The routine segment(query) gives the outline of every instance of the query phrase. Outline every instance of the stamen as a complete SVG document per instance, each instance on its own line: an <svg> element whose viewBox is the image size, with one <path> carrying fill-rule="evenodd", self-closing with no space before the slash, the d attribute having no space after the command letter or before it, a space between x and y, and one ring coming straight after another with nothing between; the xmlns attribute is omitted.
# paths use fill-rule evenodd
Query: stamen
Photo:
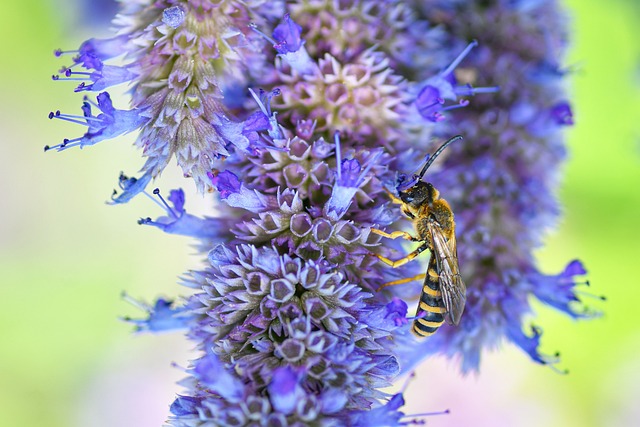
<svg viewBox="0 0 640 427"><path fill-rule="evenodd" d="M74 147L75 146L80 145L80 141L82 140L82 136L78 138L72 139L64 139L62 143L55 145L51 146L47 145L43 148L45 152L50 150L55 149L58 151L62 151L68 148Z"/></svg>
<svg viewBox="0 0 640 427"><path fill-rule="evenodd" d="M412 417L413 418L405 421L401 421L400 425L424 425L427 421L423 419L418 418L423 418L431 416L446 415L450 414L450 409L445 409L447 410L433 412L429 412L418 414L405 415L400 419Z"/></svg>
<svg viewBox="0 0 640 427"><path fill-rule="evenodd" d="M426 424L426 420L425 420L411 419L413 420L402 421L401 420L400 425L424 425Z"/></svg>
<svg viewBox="0 0 640 427"><path fill-rule="evenodd" d="M446 410L432 412L428 412L419 414L416 414L406 415L406 417L422 417L440 415L444 415L449 414L452 412L448 409L444 409Z"/></svg>
<svg viewBox="0 0 640 427"><path fill-rule="evenodd" d="M88 79L85 78L78 78L64 77L64 78L58 75L52 75L52 80L57 81L81 81L83 82Z"/></svg>
<svg viewBox="0 0 640 427"><path fill-rule="evenodd" d="M172 210L168 206L162 197L160 196L161 201L158 200L158 198L154 197L145 190L141 192L146 196L153 202L159 206L164 210L168 211L171 214L173 214ZM151 222L151 218L147 218L144 223L145 224L147 224ZM154 189L154 195L155 194L159 194L158 188ZM141 224L143 223L139 222L143 220L140 220L139 219L138 223ZM155 192L158 189L158 193Z"/></svg>
<svg viewBox="0 0 640 427"><path fill-rule="evenodd" d="M456 104L441 108L441 111L447 111L465 107L469 104L469 101L465 99L461 99L458 104Z"/></svg>
<svg viewBox="0 0 640 427"><path fill-rule="evenodd" d="M440 73L441 76L446 76L452 73L455 69L470 52L472 49L478 45L478 41L474 40L469 43L465 49L461 52L447 68Z"/></svg>
<svg viewBox="0 0 640 427"><path fill-rule="evenodd" d="M137 300L129 295L124 291L121 294L121 298L127 302L140 309L144 311L148 311L153 310L151 306L141 301Z"/></svg>
<svg viewBox="0 0 640 427"><path fill-rule="evenodd" d="M485 93L495 93L500 91L500 87L498 86L492 86L490 87L473 87L471 88L472 94Z"/></svg>
<svg viewBox="0 0 640 427"><path fill-rule="evenodd" d="M253 89L249 88L248 90L254 99L257 103L260 109L265 115L266 117L270 117L270 115L267 109L263 103L261 97L258 96Z"/></svg>
<svg viewBox="0 0 640 427"><path fill-rule="evenodd" d="M580 295L586 297L597 299L601 301L607 301L607 297L603 295L599 295L591 294L591 293L579 290L577 290L576 289L575 294Z"/></svg>
<svg viewBox="0 0 640 427"><path fill-rule="evenodd" d="M60 74L64 74L68 71L66 70L70 70L79 65L80 65L79 63L75 63L69 66L64 66L58 71Z"/></svg>
<svg viewBox="0 0 640 427"><path fill-rule="evenodd" d="M569 369L560 370L562 369L557 368L556 364L560 362L560 354L561 353L557 352L552 356L545 356L543 357L543 361L545 365L549 366L550 369L555 372L562 375L566 375L569 373Z"/></svg>
<svg viewBox="0 0 640 427"><path fill-rule="evenodd" d="M340 134L339 130L334 133L334 141L336 146L337 172L338 178L338 182L341 182L342 178L341 173L341 159L342 161L341 153Z"/></svg>
<svg viewBox="0 0 640 427"><path fill-rule="evenodd" d="M260 90L261 96L258 96L253 89L249 88L249 92L256 102L263 113L268 119L270 128L268 132L269 136L274 139L282 139L282 137L276 117L276 113L271 112L270 102L274 95L275 96L280 95L281 91L277 88L271 91L269 94L265 95L264 91Z"/></svg>
<svg viewBox="0 0 640 427"><path fill-rule="evenodd" d="M468 83L464 85L458 86L454 88L454 92L459 96L473 96L477 94L484 93L495 93L499 91L501 87L497 86L479 87L474 87Z"/></svg>
<svg viewBox="0 0 640 427"><path fill-rule="evenodd" d="M410 383L416 376L415 371L411 371L402 387L401 388L401 393L404 394Z"/></svg>
<svg viewBox="0 0 640 427"><path fill-rule="evenodd" d="M83 98L83 101L88 103L99 109L100 108L98 104L91 98L87 95L86 94Z"/></svg>
<svg viewBox="0 0 640 427"><path fill-rule="evenodd" d="M160 200L166 209L168 213L174 217L174 218L178 218L179 217L175 211L173 210L160 193L160 191L158 187L153 190L153 194L157 196Z"/></svg>
<svg viewBox="0 0 640 427"><path fill-rule="evenodd" d="M74 50L64 51L60 49L56 49L55 51L54 49L54 56L59 57L63 55L74 54L79 53L79 50Z"/></svg>
<svg viewBox="0 0 640 427"><path fill-rule="evenodd" d="M50 112L48 116L49 119L58 119L85 126L91 126L90 121L97 123L101 122L101 120L95 117L89 116L81 116L77 115L63 114L58 110L54 112Z"/></svg>
<svg viewBox="0 0 640 427"><path fill-rule="evenodd" d="M252 30L258 34L263 37L273 45L277 45L277 41L272 38L263 32L259 29L258 28L257 24L253 22L252 22L247 25L252 29Z"/></svg>

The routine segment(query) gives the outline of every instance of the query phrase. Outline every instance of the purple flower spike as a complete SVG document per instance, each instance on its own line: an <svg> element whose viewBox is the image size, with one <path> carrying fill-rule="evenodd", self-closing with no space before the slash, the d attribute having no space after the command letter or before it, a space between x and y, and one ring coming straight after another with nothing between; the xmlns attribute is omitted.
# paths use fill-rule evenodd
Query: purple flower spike
<svg viewBox="0 0 640 427"><path fill-rule="evenodd" d="M473 36L484 41L475 54L464 58L465 69L459 72L475 84L487 86L480 91L500 87L499 91L476 99L468 107L451 113L443 124L451 131L467 136L473 142L452 147L446 157L440 161L440 169L431 171L427 180L440 190L454 211L460 272L467 286L467 299L464 313L458 327L443 327L432 337L419 344L420 352L444 354L453 358L460 357L463 372L479 370L483 349L495 347L504 336L524 350L536 362L548 365L558 362L558 356L545 356L540 347L541 328L531 330L526 321L531 312L529 302L532 297L574 318L592 318L598 314L587 308L577 287L589 283L576 278L585 273L580 263L574 261L559 275L549 275L540 271L531 252L541 245L544 231L553 225L560 211L555 197L556 171L566 154L562 128L574 121L563 86L568 73L562 72L562 53L566 44L565 21L554 1L528 2L526 14L516 3L505 1L485 3L462 2L452 3L444 0L433 2L421 9L425 16L437 22L444 18L451 33L445 41L454 46ZM449 87L455 96L463 96L479 90L456 84L452 71L462 60L461 56L438 75L440 84L430 83L440 91L439 97L449 99L442 90ZM409 369L414 361L409 359L402 364Z"/></svg>
<svg viewBox="0 0 640 427"><path fill-rule="evenodd" d="M483 350L510 340L535 362L553 367L559 357L540 350L541 328L528 326L531 297L578 320L595 315L583 304L585 267L574 260L559 274L545 274L536 267L532 253L560 210L554 199L557 167L565 153L562 130L573 123L573 111L561 84L571 74L563 71L560 54L567 39L563 20L553 1L326 1L171 1L121 1L121 11L114 23L118 35L111 39L89 39L74 53L73 63L53 79L81 81L76 91L98 91L96 102L86 98L78 117L52 111L50 117L86 126L86 133L45 150L91 145L140 129L135 143L145 160L139 178L122 177L110 203L125 203L141 192L163 210L158 218L138 221L168 233L193 237L204 264L180 277L189 293L179 305L160 297L152 306L135 302L146 314L130 321L138 331L159 332L183 328L198 353L171 408L168 427L231 426L397 427L424 423L423 415L405 416L403 392L390 396L387 391L399 375L435 353L459 360L462 372L479 370ZM413 249L458 253L460 274L466 285L466 306L457 326L432 322L437 331L425 340L411 335L415 304L438 299L438 292L418 283L428 258L402 264L410 246L399 236L418 241ZM146 192L145 188L174 162L220 217L202 219L188 213L183 190ZM116 109L104 87L130 82L130 110ZM439 194L454 212L457 246L427 218L451 224L451 216L436 208ZM438 139L463 134L465 142L434 152ZM443 288L455 265L440 261L435 267ZM433 203L432 217L419 210ZM430 155L442 153L436 162L425 163ZM423 181L420 192L405 192ZM447 289L440 289L445 309Z"/></svg>

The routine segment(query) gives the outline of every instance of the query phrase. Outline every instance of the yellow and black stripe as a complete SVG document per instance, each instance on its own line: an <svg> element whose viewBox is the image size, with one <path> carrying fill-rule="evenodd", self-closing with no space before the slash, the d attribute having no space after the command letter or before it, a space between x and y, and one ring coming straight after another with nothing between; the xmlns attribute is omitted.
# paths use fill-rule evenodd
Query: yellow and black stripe
<svg viewBox="0 0 640 427"><path fill-rule="evenodd" d="M435 257L432 254L429 264L416 314L416 318L413 323L412 332L419 337L427 337L435 333L444 321L444 313L446 313L440 288Z"/></svg>

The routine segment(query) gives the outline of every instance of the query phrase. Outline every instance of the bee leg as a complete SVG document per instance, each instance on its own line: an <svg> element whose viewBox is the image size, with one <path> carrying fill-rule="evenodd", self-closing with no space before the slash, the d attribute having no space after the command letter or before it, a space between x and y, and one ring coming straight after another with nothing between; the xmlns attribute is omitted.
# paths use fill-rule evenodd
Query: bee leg
<svg viewBox="0 0 640 427"><path fill-rule="evenodd" d="M386 264L394 268L401 266L407 263L415 258L429 247L427 243L420 246L415 250L403 258L399 259L400 260L393 261L387 258L380 255L376 254L377 258Z"/></svg>
<svg viewBox="0 0 640 427"><path fill-rule="evenodd" d="M388 196L391 200L393 204L403 204L402 200L399 198L394 194L387 189L386 188L384 189Z"/></svg>
<svg viewBox="0 0 640 427"><path fill-rule="evenodd" d="M379 291L384 288L386 287L398 285L411 282L414 281L422 281L427 276L424 273L408 278L401 279L385 283L378 288L377 291Z"/></svg>
<svg viewBox="0 0 640 427"><path fill-rule="evenodd" d="M407 240L414 241L421 241L417 238L412 236L408 233L403 231L396 231L391 233L387 233L381 230L375 228L371 228L371 231L374 233L387 238L394 239L399 238L397 237L402 237Z"/></svg>

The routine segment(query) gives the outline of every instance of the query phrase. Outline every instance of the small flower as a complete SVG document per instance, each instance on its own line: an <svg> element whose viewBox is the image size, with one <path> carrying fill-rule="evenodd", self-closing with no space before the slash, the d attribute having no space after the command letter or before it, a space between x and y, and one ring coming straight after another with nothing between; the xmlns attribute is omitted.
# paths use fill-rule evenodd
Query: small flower
<svg viewBox="0 0 640 427"><path fill-rule="evenodd" d="M178 6L173 6L163 10L162 15L162 22L175 30L184 22L185 18L185 12L182 7Z"/></svg>
<svg viewBox="0 0 640 427"><path fill-rule="evenodd" d="M289 65L294 70L301 75L312 74L316 72L318 68L314 61L312 60L304 47L304 41L301 37L301 32L302 28L291 19L289 14L285 14L281 23L274 29L273 36L276 42L273 46L280 55Z"/></svg>
<svg viewBox="0 0 640 427"><path fill-rule="evenodd" d="M153 306L144 303L136 300L123 293L123 298L143 310L147 313L147 319L136 319L125 317L122 319L135 325L136 332L150 332L157 333L161 332L186 329L193 316L186 306L175 307L173 301L162 298L158 298Z"/></svg>
<svg viewBox="0 0 640 427"><path fill-rule="evenodd" d="M472 88L470 84L464 85L458 85L454 76L454 71L460 63L478 43L474 40L455 58L453 62L437 75L428 79L420 85L422 88L416 98L415 105L421 116L433 122L444 120L444 116L442 112L467 106L470 102L465 99L461 99L457 104L444 106L446 99L456 101L459 96L469 96L479 93L488 93L495 92L499 89L496 87Z"/></svg>
<svg viewBox="0 0 640 427"><path fill-rule="evenodd" d="M255 213L264 211L270 206L274 204L273 198L262 194L255 190L251 190L247 189L233 172L228 171L224 171L215 176L211 175L211 181L213 185L219 192L222 200L230 206L247 210Z"/></svg>
<svg viewBox="0 0 640 427"><path fill-rule="evenodd" d="M151 174L148 172L139 178L125 176L121 171L119 178L119 186L122 191L119 195L114 189L111 199L111 204L119 204L128 202L135 196L143 192L151 180Z"/></svg>
<svg viewBox="0 0 640 427"><path fill-rule="evenodd" d="M87 69L101 70L103 66L103 61L105 61L125 53L128 47L129 35L123 34L112 38L104 39L91 38L82 43L79 49L74 51L63 51L59 49L54 52L56 57L69 54L77 54L73 59L74 64L81 65Z"/></svg>
<svg viewBox="0 0 640 427"><path fill-rule="evenodd" d="M63 114L58 111L49 113L49 119L59 119L86 126L88 127L88 131L81 137L73 139L66 139L60 144L52 146L45 146L45 151L53 149L60 151L77 146L83 148L84 146L93 145L104 140L123 135L136 129L144 123L147 119L137 110L119 110L114 108L110 97L107 92L102 92L97 97L97 103L93 102L86 96L82 107L83 115L79 116ZM102 112L96 116L93 115L92 106L99 109Z"/></svg>
<svg viewBox="0 0 640 427"><path fill-rule="evenodd" d="M364 167L355 159L341 159L341 155L339 134L336 133L335 138L337 162L337 178L333 186L332 193L327 203L324 207L324 214L331 220L336 221L342 217L347 211L356 193L365 182L365 177L373 165L377 163L378 158L381 157L382 151L377 151L369 155Z"/></svg>
<svg viewBox="0 0 640 427"><path fill-rule="evenodd" d="M149 225L160 229L169 234L174 234L198 238L203 240L210 244L214 241L222 239L226 230L228 230L229 221L221 218L213 218L209 217L201 218L188 214L184 208L185 198L183 189L171 190L168 198L172 205L171 207L160 194L159 189L155 189L153 193L158 196L160 202L160 206L166 211L167 215L158 217L155 221L148 217L139 220L138 223L142 225Z"/></svg>

